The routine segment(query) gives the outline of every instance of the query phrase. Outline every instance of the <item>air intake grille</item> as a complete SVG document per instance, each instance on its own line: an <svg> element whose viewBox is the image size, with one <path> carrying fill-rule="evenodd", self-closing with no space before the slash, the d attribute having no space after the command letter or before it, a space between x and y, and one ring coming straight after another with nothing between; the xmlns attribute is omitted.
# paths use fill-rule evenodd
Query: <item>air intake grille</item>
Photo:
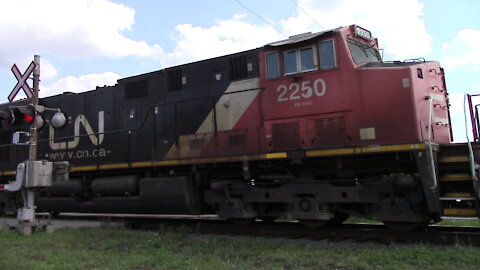
<svg viewBox="0 0 480 270"><path fill-rule="evenodd" d="M167 80L167 85L168 91L175 91L180 90L183 88L182 81L182 77L183 71L182 69L178 69L176 70L172 70L168 71Z"/></svg>
<svg viewBox="0 0 480 270"><path fill-rule="evenodd" d="M247 63L247 59L246 55L243 55L229 59L230 76L230 80L234 80L243 79L248 77Z"/></svg>
<svg viewBox="0 0 480 270"><path fill-rule="evenodd" d="M316 134L315 144L318 146L337 146L346 144L346 135L344 119L343 117L330 117L332 118L315 119L315 136Z"/></svg>
<svg viewBox="0 0 480 270"><path fill-rule="evenodd" d="M272 125L272 134L273 148L276 150L293 149L299 147L299 127L298 122L290 122L286 123L280 123Z"/></svg>

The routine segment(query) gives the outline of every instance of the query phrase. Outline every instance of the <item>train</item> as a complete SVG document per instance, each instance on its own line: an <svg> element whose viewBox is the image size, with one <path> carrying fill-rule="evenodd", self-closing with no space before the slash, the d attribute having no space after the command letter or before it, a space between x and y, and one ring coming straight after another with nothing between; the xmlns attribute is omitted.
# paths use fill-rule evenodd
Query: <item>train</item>
<svg viewBox="0 0 480 270"><path fill-rule="evenodd" d="M438 222L445 218L479 218L478 166L479 146L476 142L453 143L449 98L443 69L438 62L421 58L402 61L383 61L378 43L369 30L355 24L319 32L296 35L255 49L167 68L118 80L117 85L100 87L88 92L62 94L40 99L41 106L61 109L69 123L59 129L46 122L38 131L38 160L67 161L72 165L69 179L38 190L36 198L37 210L50 212L125 213L192 215L212 214L242 225L254 221L272 222L280 218L295 220L311 228L339 224L351 216L380 221L394 230L410 230ZM13 125L3 118L0 133L0 184L11 181L18 163L28 158L27 146L11 144L12 133L21 130L27 131L30 124ZM17 209L22 202L17 193L0 192L0 210ZM12 104L27 105L30 100L20 100ZM11 104L0 104L0 110L7 110Z"/></svg>

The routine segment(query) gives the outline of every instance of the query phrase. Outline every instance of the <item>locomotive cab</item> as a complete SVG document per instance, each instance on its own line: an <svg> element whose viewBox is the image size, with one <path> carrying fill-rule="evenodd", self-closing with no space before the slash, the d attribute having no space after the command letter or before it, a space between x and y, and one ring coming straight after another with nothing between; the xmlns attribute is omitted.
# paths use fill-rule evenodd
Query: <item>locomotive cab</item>
<svg viewBox="0 0 480 270"><path fill-rule="evenodd" d="M354 131L350 123L353 123L353 103L349 95L350 90L342 86L346 83L341 72L348 64L348 60L345 54L345 45L341 40L337 29L313 34L309 33L293 36L286 40L268 44L259 56L261 85L265 89L261 101L269 106L263 106L262 114L265 120L266 146L266 151L276 151L302 148L303 149L319 147L334 147L350 145L354 143L352 135Z"/></svg>
<svg viewBox="0 0 480 270"><path fill-rule="evenodd" d="M269 103L269 107L264 109L267 151L295 149L324 148L412 143L432 140L438 143L449 143L451 139L447 96L443 71L437 62L426 62L418 60L402 62L383 62L379 53L377 39L372 38L370 32L355 25L314 34L309 33L293 36L286 40L268 44L260 55L260 74L264 90L263 101ZM433 114L434 121L429 121L429 113ZM427 98L431 97L435 102L430 104ZM429 133L428 123L433 131ZM431 104L433 112L429 109Z"/></svg>

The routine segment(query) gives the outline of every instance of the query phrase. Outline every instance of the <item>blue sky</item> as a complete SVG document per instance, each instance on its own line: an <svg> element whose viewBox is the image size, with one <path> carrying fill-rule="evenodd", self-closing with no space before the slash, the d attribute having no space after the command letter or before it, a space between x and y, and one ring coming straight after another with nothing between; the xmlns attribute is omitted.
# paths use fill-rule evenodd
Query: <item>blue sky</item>
<svg viewBox="0 0 480 270"><path fill-rule="evenodd" d="M455 138L461 140L463 136L462 93L480 93L480 21L478 17L480 2L473 0L365 0L361 1L347 0L206 0L202 1L194 0L165 1L155 0L18 0L14 1L0 0L0 102L5 102L16 81L10 69L15 62L23 72L36 53L42 56L41 98L66 91L79 92L94 89L96 85L112 85L118 79L175 65L249 49L293 35L309 31L314 32L353 24L357 24L372 31L373 35L378 38L386 60L400 60L419 57L440 61L446 70L447 84L453 106L452 111ZM243 7L239 2L255 12L262 20Z"/></svg>

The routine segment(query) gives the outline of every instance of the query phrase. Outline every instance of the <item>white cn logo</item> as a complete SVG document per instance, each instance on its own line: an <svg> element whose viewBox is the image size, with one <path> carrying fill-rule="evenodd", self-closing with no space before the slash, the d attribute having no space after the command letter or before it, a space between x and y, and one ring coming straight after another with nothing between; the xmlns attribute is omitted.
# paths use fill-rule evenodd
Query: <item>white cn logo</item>
<svg viewBox="0 0 480 270"><path fill-rule="evenodd" d="M54 133L54 129L50 124L49 137L49 145L52 150L58 150L73 149L77 147L79 143L80 139L80 125L82 125L86 132L92 144L96 146L102 144L104 137L104 111L98 111L98 139L91 126L84 115L78 115L75 120L74 125L74 136L73 140L69 141L58 142L58 143L54 142L55 137Z"/></svg>

